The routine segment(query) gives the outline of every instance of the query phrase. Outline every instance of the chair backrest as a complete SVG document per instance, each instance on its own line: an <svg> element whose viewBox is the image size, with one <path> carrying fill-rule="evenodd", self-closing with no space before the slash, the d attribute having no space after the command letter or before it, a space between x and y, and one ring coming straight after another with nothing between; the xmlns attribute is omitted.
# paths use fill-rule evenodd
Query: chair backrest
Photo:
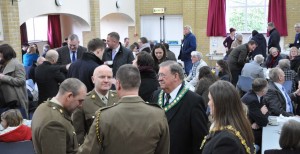
<svg viewBox="0 0 300 154"><path fill-rule="evenodd" d="M250 77L243 76L239 75L239 78L237 83L237 87L244 92L247 92L252 89L252 85L253 79Z"/></svg>
<svg viewBox="0 0 300 154"><path fill-rule="evenodd" d="M289 95L292 91L293 82L290 80L288 80L284 82L283 85L283 86L286 90Z"/></svg>
<svg viewBox="0 0 300 154"><path fill-rule="evenodd" d="M23 141L19 142L10 142L8 143L4 142L0 142L0 153L3 154L35 154L35 153L32 141Z"/></svg>

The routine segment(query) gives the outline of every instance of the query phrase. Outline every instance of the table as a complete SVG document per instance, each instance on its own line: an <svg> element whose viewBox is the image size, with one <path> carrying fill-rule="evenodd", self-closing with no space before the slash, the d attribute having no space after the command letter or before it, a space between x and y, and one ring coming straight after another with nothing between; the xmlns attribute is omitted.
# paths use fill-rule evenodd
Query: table
<svg viewBox="0 0 300 154"><path fill-rule="evenodd" d="M214 67L215 65L216 64L211 62L217 62L215 61L220 60L224 58L224 55L222 54L206 54L206 58L207 56L209 60L209 66Z"/></svg>
<svg viewBox="0 0 300 154"><path fill-rule="evenodd" d="M268 125L265 127L263 127L262 139L262 143L261 152L263 154L265 150L274 149L281 149L279 143L280 134L279 131L281 131L282 124L277 125L279 126L272 126Z"/></svg>

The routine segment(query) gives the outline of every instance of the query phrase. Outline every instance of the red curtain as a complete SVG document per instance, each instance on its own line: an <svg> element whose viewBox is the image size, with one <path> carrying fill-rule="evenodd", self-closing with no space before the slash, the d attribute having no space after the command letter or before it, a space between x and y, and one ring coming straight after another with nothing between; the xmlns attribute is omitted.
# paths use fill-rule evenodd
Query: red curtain
<svg viewBox="0 0 300 154"><path fill-rule="evenodd" d="M28 43L28 39L27 32L26 22L24 22L20 27L21 42L22 46L24 43Z"/></svg>
<svg viewBox="0 0 300 154"><path fill-rule="evenodd" d="M62 40L61 39L61 30L60 19L60 15L48 15L48 43L50 46L50 48L54 48L61 47Z"/></svg>
<svg viewBox="0 0 300 154"><path fill-rule="evenodd" d="M276 28L280 34L282 36L286 36L288 35L287 28L287 24L286 7L286 0L269 0L268 20L268 22L272 22L274 23Z"/></svg>
<svg viewBox="0 0 300 154"><path fill-rule="evenodd" d="M226 23L225 19L226 15L226 0L209 0L208 14L207 23L207 36L226 36Z"/></svg>

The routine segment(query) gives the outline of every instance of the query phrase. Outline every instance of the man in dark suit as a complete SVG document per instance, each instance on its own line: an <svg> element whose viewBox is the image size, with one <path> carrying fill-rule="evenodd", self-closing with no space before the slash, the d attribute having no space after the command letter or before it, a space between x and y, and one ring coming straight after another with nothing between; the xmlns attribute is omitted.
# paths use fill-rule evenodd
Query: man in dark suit
<svg viewBox="0 0 300 154"><path fill-rule="evenodd" d="M67 77L69 78L73 77L78 79L84 83L86 85L88 92L94 89L94 85L91 78L96 67L103 64L102 58L105 48L105 43L101 40L98 38L94 38L88 42L88 52L84 52L81 59L79 59L75 62L71 64L69 68Z"/></svg>
<svg viewBox="0 0 300 154"><path fill-rule="evenodd" d="M134 59L134 57L131 51L123 46L122 45L119 41L120 39L120 37L118 33L116 32L112 32L108 34L107 39L107 43L108 47L105 51L103 55L103 61L113 69L113 76L115 76L117 71L119 67L125 64L132 64L132 62Z"/></svg>
<svg viewBox="0 0 300 154"><path fill-rule="evenodd" d="M252 90L246 93L242 98L242 102L246 104L248 108L248 114L255 139L255 144L260 146L261 148L262 134L262 127L265 127L268 123L268 111L267 107L263 104L262 100L263 96L267 93L268 87L268 81L262 78L257 78L253 81L252 86Z"/></svg>
<svg viewBox="0 0 300 154"><path fill-rule="evenodd" d="M179 64L173 61L166 61L161 63L158 75L159 77L159 83L162 90L155 91L153 95L154 96L151 102L157 102L165 110L169 126L170 132L170 153L173 154L195 154L201 152L199 148L204 137L208 133L208 129L207 125L208 121L205 113L205 109L204 102L201 96L193 92L189 91L189 88L184 85L184 75L183 70Z"/></svg>
<svg viewBox="0 0 300 154"><path fill-rule="evenodd" d="M68 36L68 46L64 46L58 49L57 48L58 55L59 53L59 57L57 63L57 64L65 66L62 68L65 73L67 72L66 65L67 65L76 61L76 60L81 58L83 53L87 51L87 49L86 48L79 45L79 43L80 43L77 35L76 34L72 34Z"/></svg>
<svg viewBox="0 0 300 154"><path fill-rule="evenodd" d="M280 35L276 28L275 27L274 23L273 22L269 22L268 25L267 29L270 35L269 36L268 47L268 51L269 51L271 47L276 47L279 51L280 52L281 52L280 41Z"/></svg>
<svg viewBox="0 0 300 154"><path fill-rule="evenodd" d="M280 68L276 67L277 68L272 68L269 72L269 77L270 79L269 84L269 88L267 93L264 97L263 101L266 105L268 108L270 115L277 116L281 114L284 116L293 116L294 114L294 106L292 101L298 102L300 94L300 92L299 87L294 93L288 94L287 92L283 86L283 84L285 81L285 75L283 71Z"/></svg>
<svg viewBox="0 0 300 154"><path fill-rule="evenodd" d="M39 104L45 101L49 98L54 97L57 93L59 88L59 84L65 80L65 76L64 75L60 70L60 66L53 64L56 64L59 55L58 55L57 51L53 50L49 50L46 55L45 58L46 60L40 65L36 67L35 72L35 78L39 91L39 97L38 102Z"/></svg>

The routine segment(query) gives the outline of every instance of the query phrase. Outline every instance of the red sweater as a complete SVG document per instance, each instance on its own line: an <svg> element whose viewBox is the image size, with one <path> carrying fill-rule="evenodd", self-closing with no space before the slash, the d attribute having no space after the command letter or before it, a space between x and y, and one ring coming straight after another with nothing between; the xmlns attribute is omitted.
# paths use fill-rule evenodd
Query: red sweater
<svg viewBox="0 0 300 154"><path fill-rule="evenodd" d="M13 130L7 133L0 135L0 142L16 142L20 141L31 140L32 137L31 128L25 125L20 125L20 126Z"/></svg>

